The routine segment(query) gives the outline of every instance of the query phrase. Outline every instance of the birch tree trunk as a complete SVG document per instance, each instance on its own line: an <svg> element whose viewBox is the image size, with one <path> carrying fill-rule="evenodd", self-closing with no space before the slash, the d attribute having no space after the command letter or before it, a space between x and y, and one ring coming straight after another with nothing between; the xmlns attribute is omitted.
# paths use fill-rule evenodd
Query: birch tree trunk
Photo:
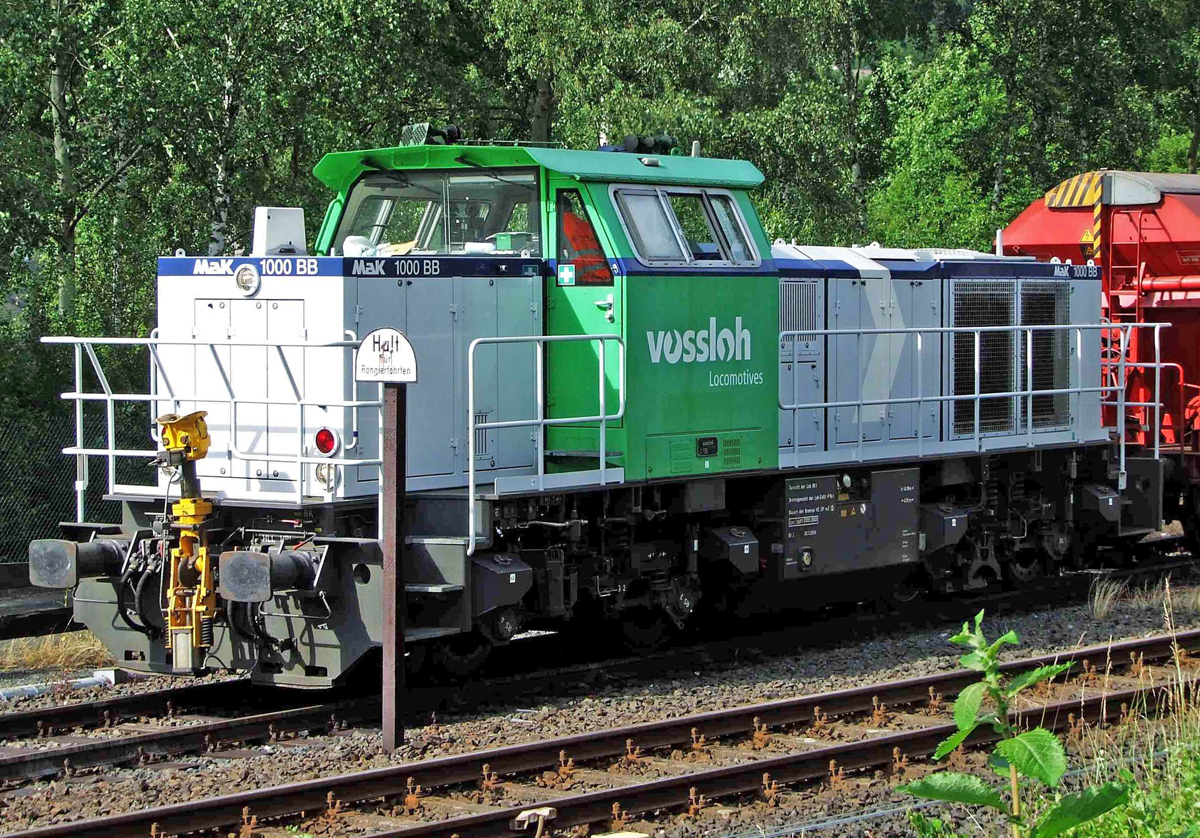
<svg viewBox="0 0 1200 838"><path fill-rule="evenodd" d="M1189 174L1196 174L1198 166L1198 151L1200 151L1200 102L1195 107L1193 118L1193 129L1187 156L1187 169Z"/></svg>
<svg viewBox="0 0 1200 838"><path fill-rule="evenodd" d="M544 75L538 78L531 131L531 140L538 142L548 143L550 139L554 104L554 96L549 78Z"/></svg>
<svg viewBox="0 0 1200 838"><path fill-rule="evenodd" d="M74 312L77 289L75 270L75 182L70 150L70 123L67 97L68 79L71 59L63 44L61 24L57 22L51 31L52 51L49 72L49 98L53 131L53 148L57 179L63 203L57 235L61 258L61 266L58 304L60 314L69 318ZM55 6L56 15L61 14L61 0Z"/></svg>
<svg viewBox="0 0 1200 838"><path fill-rule="evenodd" d="M218 151L215 164L214 194L209 249L209 257L223 256L228 246L228 220L230 207L232 203L230 161L230 152L234 143L234 134L238 105L237 92L233 79L226 77L223 88L221 118L218 142Z"/></svg>

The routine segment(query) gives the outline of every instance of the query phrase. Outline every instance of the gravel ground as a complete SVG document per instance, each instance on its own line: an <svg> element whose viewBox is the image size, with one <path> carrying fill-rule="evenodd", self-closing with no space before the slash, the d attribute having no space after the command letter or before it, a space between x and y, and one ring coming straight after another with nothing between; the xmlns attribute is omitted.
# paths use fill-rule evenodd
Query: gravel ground
<svg viewBox="0 0 1200 838"><path fill-rule="evenodd" d="M0 672L0 689L19 686L48 683L61 684L74 679L87 677L92 675L93 670L88 669L73 671L49 670L19 670L7 672ZM0 700L0 712L7 712L33 705L18 705L16 700L12 701L7 701Z"/></svg>
<svg viewBox="0 0 1200 838"><path fill-rule="evenodd" d="M69 684L70 680L92 676L94 669L66 672L59 670L26 671L5 673L0 678L0 688L32 684L49 684L55 688L40 695L28 697L19 697L6 701L0 700L0 713L22 711L151 692L194 684L225 680L237 680L246 676L215 673L199 677L186 676L134 675L132 680L109 687L71 688Z"/></svg>
<svg viewBox="0 0 1200 838"><path fill-rule="evenodd" d="M704 672L667 673L652 683L642 679L591 688L586 696L563 690L556 696L442 716L422 727L408 729L408 743L390 758L382 753L377 729L294 741L290 746L259 747L253 755L221 760L210 755L184 758L168 766L115 770L100 775L37 784L0 794L0 833L176 802L237 789L242 790L480 749L543 739L756 702L928 674L957 668L957 651L946 642L959 626L947 625L936 629L883 635L830 648L798 650L795 654L765 658L748 648L745 663L717 665ZM1160 602L1119 602L1104 619L1095 619L1088 604L1046 612L1003 616L984 624L989 637L1013 628L1023 643L1005 654L1010 659L1162 632L1164 619ZM901 802L885 781L865 778L852 806L819 790L795 792L768 820L779 826ZM762 821L762 808L714 807L713 820L677 824L664 838L746 831L771 824ZM900 817L836 829L828 834L905 835L907 819ZM1200 627L1196 596L1180 591L1175 601L1193 604L1176 608L1175 625L1179 629ZM154 688L147 681L119 686L117 690Z"/></svg>

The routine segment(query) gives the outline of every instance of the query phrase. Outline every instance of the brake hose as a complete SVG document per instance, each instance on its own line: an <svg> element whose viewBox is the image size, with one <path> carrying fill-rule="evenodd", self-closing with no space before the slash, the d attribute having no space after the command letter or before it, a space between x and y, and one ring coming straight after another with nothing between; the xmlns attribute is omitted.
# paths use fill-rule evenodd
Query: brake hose
<svg viewBox="0 0 1200 838"><path fill-rule="evenodd" d="M139 618L142 620L144 627L143 631L152 640L160 638L162 633L159 627L151 623L144 609L144 592L146 583L153 574L153 566L148 564L146 570L139 579L135 589L135 603Z"/></svg>
<svg viewBox="0 0 1200 838"><path fill-rule="evenodd" d="M130 561L120 577L117 586L117 607L119 615L129 628L144 634L149 634L145 626L134 623L130 618L127 612L126 592L133 574L141 562Z"/></svg>

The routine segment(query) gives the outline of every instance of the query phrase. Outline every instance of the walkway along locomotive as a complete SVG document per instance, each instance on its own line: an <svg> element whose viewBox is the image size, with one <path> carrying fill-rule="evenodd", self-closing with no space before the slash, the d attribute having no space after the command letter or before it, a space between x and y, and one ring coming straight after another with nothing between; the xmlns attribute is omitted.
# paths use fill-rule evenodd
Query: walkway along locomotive
<svg viewBox="0 0 1200 838"><path fill-rule="evenodd" d="M952 592L1003 580L1019 584L1078 560L1094 544L1141 535L1160 526L1163 466L1152 448L1133 458L1103 423L1104 403L1125 401L1123 364L1110 371L1101 353L1101 279L1094 265L1049 264L966 251L812 247L768 241L749 197L764 178L750 162L673 154L472 144L406 129L404 146L326 155L314 172L335 194L310 254L299 209L259 208L250 256L160 258L157 327L147 339L50 338L74 349L78 445L78 521L64 526L64 538L31 544L31 578L40 585L76 587L75 612L126 667L164 673L216 667L250 671L256 681L307 687L337 682L380 643L379 393L352 377L358 337L385 325L404 330L419 355L422 378L408 393L407 645L412 661L468 673L492 647L533 626L637 634L655 626L935 589ZM151 374L146 393L114 393L103 360L120 351L145 351ZM89 523L84 505L89 463L107 466L107 496L124 504L121 524ZM156 443L129 448L117 406L133 402ZM96 446L83 426L98 419L105 442ZM127 482L147 458L146 485ZM1140 402L1157 423L1153 392Z"/></svg>

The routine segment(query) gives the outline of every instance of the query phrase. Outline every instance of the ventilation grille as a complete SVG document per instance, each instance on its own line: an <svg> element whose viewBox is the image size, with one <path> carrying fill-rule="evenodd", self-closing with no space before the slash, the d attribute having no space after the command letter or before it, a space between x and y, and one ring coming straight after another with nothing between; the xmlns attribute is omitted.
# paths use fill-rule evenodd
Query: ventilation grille
<svg viewBox="0 0 1200 838"><path fill-rule="evenodd" d="M1069 387L1070 339L1068 330L1035 331L1032 336L1033 346L1032 368L1033 390L1065 389ZM1069 323L1069 283L1060 281L1026 281L1021 284L1021 325L1060 325ZM1066 427L1070 422L1068 394L1032 397L1033 427L1039 429ZM1026 379L1027 334L1021 332L1020 377L1022 390L1029 389ZM1028 399L1020 398L1021 429L1027 428L1028 419Z"/></svg>
<svg viewBox="0 0 1200 838"><path fill-rule="evenodd" d="M953 325L957 327L1013 326L1015 317L1015 283L999 281L955 281L953 289ZM980 335L980 373L979 390L982 394L1014 391L1014 335L1010 332L985 332ZM957 332L953 336L953 395L972 395L975 391L974 368L974 334ZM1015 415L1012 397L980 398L979 427L981 433L1013 433ZM975 400L954 401L954 432L956 436L974 435Z"/></svg>
<svg viewBox="0 0 1200 838"><path fill-rule="evenodd" d="M809 329L817 330L821 328L819 305L819 285L815 282L781 281L779 293L780 332L797 331ZM803 334L798 337L801 342L810 342L816 340L817 335Z"/></svg>
<svg viewBox="0 0 1200 838"><path fill-rule="evenodd" d="M688 474L693 470L695 462L695 445L693 440L674 440L669 443L670 470L672 474Z"/></svg>
<svg viewBox="0 0 1200 838"><path fill-rule="evenodd" d="M488 429L477 428L474 432L475 436L475 454L476 458L490 458ZM488 422L489 412L475 412L474 419L476 425Z"/></svg>
<svg viewBox="0 0 1200 838"><path fill-rule="evenodd" d="M737 467L741 465L742 461L742 439L738 436L726 436L721 439L722 455L722 466L726 468Z"/></svg>

